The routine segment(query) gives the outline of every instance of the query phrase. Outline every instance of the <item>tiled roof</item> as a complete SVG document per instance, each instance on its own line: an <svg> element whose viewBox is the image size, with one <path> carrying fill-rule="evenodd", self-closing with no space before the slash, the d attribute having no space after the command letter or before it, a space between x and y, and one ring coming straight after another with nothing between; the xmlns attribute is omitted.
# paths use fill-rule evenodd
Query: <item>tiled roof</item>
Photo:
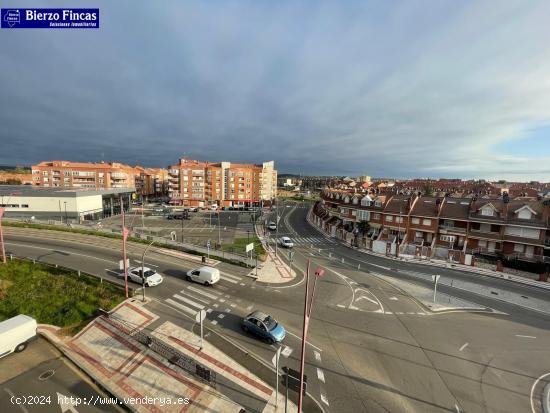
<svg viewBox="0 0 550 413"><path fill-rule="evenodd" d="M472 199L466 198L447 198L443 204L440 214L440 218L447 218L462 219L467 220L469 213L469 205Z"/></svg>
<svg viewBox="0 0 550 413"><path fill-rule="evenodd" d="M442 201L442 198L428 197L420 197L415 203L410 215L422 216L437 217L436 200L439 199Z"/></svg>

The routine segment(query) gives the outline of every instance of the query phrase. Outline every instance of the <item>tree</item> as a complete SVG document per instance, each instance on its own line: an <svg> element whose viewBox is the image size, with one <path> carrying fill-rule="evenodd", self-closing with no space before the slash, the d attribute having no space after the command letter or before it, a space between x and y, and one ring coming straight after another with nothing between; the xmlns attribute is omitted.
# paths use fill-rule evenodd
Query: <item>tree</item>
<svg viewBox="0 0 550 413"><path fill-rule="evenodd" d="M426 184L423 189L424 195L425 196L433 196L434 192L432 185Z"/></svg>

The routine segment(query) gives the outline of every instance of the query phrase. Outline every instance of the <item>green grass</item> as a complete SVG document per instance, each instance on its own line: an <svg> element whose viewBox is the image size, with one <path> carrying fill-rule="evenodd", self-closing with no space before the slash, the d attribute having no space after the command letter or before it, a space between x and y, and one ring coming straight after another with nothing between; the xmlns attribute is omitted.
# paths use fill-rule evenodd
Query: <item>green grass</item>
<svg viewBox="0 0 550 413"><path fill-rule="evenodd" d="M224 250L228 250L232 248L235 253L242 254L246 254L246 244L254 242L254 253L260 256L264 255L266 252L261 243L259 239L255 236L248 238L235 238L232 244L227 243L223 245Z"/></svg>
<svg viewBox="0 0 550 413"><path fill-rule="evenodd" d="M124 291L119 287L107 282L100 283L98 278L86 275L78 276L76 272L14 259L5 265L0 263L0 321L21 314L25 314L37 319L38 323L50 324L62 327L73 326L88 320L95 314L98 308L109 310L124 300Z"/></svg>

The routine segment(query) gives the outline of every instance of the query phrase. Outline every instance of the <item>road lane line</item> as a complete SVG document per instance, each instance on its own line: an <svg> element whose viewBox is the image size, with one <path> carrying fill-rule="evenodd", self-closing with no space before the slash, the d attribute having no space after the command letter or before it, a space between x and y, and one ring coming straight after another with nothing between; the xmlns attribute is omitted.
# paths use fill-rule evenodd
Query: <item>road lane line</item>
<svg viewBox="0 0 550 413"><path fill-rule="evenodd" d="M173 297L190 305L199 309L204 309L205 307L204 305L197 303L184 297L177 294L174 294Z"/></svg>
<svg viewBox="0 0 550 413"><path fill-rule="evenodd" d="M461 346L459 350L460 352L464 350L468 345L469 343L467 342Z"/></svg>
<svg viewBox="0 0 550 413"><path fill-rule="evenodd" d="M325 383L325 379L324 372L319 368L317 368L317 376L320 381L324 383Z"/></svg>
<svg viewBox="0 0 550 413"><path fill-rule="evenodd" d="M288 358L293 351L293 349L288 346L285 345L282 351L281 350L281 355L282 355L286 358Z"/></svg>
<svg viewBox="0 0 550 413"><path fill-rule="evenodd" d="M394 296L393 296L389 298L390 300L394 301L398 301L398 298Z"/></svg>
<svg viewBox="0 0 550 413"><path fill-rule="evenodd" d="M316 349L320 351L324 351L323 350L307 341L306 340L306 344L307 344ZM287 333L291 335L301 341L302 339L303 338L299 337L291 332L287 330Z"/></svg>
<svg viewBox="0 0 550 413"><path fill-rule="evenodd" d="M175 301L171 299L166 299L165 301L170 304L188 313L188 314L195 315L197 312Z"/></svg>
<svg viewBox="0 0 550 413"><path fill-rule="evenodd" d="M328 406L329 406L329 404L327 396L323 393L321 393L321 399L323 402L324 403Z"/></svg>
<svg viewBox="0 0 550 413"><path fill-rule="evenodd" d="M517 334L514 336L521 338L527 338L536 339L536 337L535 336L525 335L521 335Z"/></svg>
<svg viewBox="0 0 550 413"><path fill-rule="evenodd" d="M320 362L321 362L321 354L317 351L314 350L315 359Z"/></svg>

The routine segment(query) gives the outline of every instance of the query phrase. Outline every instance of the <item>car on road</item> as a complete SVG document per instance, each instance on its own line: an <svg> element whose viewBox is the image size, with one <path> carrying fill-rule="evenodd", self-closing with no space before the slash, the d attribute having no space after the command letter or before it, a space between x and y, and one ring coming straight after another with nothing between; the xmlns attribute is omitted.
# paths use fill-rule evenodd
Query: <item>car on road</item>
<svg viewBox="0 0 550 413"><path fill-rule="evenodd" d="M163 277L159 274L153 270L147 267L143 267L143 273L145 277L145 286L149 287L157 285L163 282ZM142 267L133 267L128 270L128 274L131 280L142 285L143 281L141 274L142 274Z"/></svg>
<svg viewBox="0 0 550 413"><path fill-rule="evenodd" d="M274 222L270 222L267 227L270 230L276 230L277 228L277 224Z"/></svg>
<svg viewBox="0 0 550 413"><path fill-rule="evenodd" d="M197 207L190 207L188 210L191 212L198 212L199 210L199 208Z"/></svg>
<svg viewBox="0 0 550 413"><path fill-rule="evenodd" d="M206 286L215 284L215 283L219 282L220 278L220 272L218 269L206 266L201 267L190 270L186 273L186 279L189 281L194 281L202 284Z"/></svg>
<svg viewBox="0 0 550 413"><path fill-rule="evenodd" d="M5 356L13 352L21 352L26 348L29 342L37 338L37 321L29 316L23 315L18 315L1 322L0 323L0 358Z"/></svg>
<svg viewBox="0 0 550 413"><path fill-rule="evenodd" d="M245 332L249 332L263 339L270 344L277 342L281 342L286 336L286 332L283 326L279 323L271 316L260 311L254 311L242 319L242 327Z"/></svg>
<svg viewBox="0 0 550 413"><path fill-rule="evenodd" d="M292 248L294 245L291 239L290 238L285 236L286 237L281 237L279 242L282 247L288 248Z"/></svg>

